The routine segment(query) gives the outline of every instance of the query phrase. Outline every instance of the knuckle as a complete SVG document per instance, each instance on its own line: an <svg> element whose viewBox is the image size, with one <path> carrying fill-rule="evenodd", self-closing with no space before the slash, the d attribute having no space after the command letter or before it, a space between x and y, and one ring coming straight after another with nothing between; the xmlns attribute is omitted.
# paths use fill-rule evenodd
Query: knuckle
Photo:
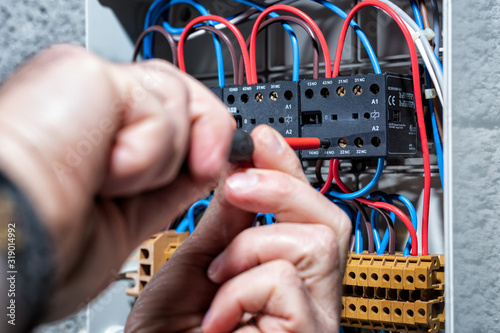
<svg viewBox="0 0 500 333"><path fill-rule="evenodd" d="M277 260L272 263L271 268L274 274L280 283L280 285L296 288L301 286L302 281L298 275L297 269L291 262L284 260Z"/></svg>

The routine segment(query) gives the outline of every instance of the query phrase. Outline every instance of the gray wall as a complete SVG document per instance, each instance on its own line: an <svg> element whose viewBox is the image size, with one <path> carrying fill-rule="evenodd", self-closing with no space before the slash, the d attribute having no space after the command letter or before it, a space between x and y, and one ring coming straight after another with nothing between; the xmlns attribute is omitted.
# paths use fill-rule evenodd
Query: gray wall
<svg viewBox="0 0 500 333"><path fill-rule="evenodd" d="M454 332L499 332L500 328L500 227L498 215L500 208L500 96L499 92L500 82L500 1L494 0L482 1L454 0L449 2L450 12L451 53L449 59L451 63L451 82L450 97L453 109L452 124L452 176L453 190L451 243L453 252L453 298Z"/></svg>
<svg viewBox="0 0 500 333"><path fill-rule="evenodd" d="M40 50L54 43L69 42L83 45L85 41L85 0L0 0L0 81L6 78L17 66Z"/></svg>

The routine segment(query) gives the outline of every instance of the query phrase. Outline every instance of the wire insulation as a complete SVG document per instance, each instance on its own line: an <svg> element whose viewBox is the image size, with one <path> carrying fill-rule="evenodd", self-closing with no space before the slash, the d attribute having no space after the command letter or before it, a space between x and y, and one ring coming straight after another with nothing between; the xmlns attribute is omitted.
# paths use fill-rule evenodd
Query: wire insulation
<svg viewBox="0 0 500 333"><path fill-rule="evenodd" d="M428 227L431 181L431 174L429 153L423 108L419 69L417 53L413 38L403 20L392 7L378 0L365 0L354 7L350 12L342 27L338 45L335 57L334 66L332 76L337 76L339 72L340 60L349 24L352 19L360 9L370 6L374 6L383 10L395 20L403 33L407 42L410 52L412 66L412 70L415 101L417 113L418 124L421 142L421 146L423 154L424 174L424 198L422 224L422 250L424 255L428 255ZM414 255L418 254L418 249Z"/></svg>
<svg viewBox="0 0 500 333"><path fill-rule="evenodd" d="M325 77L330 79L331 64L331 60L329 51L325 37L315 22L306 14L297 8L286 5L278 5L280 4L269 7L258 16L252 30L250 42L250 61L251 65L250 76L250 84L255 84L257 83L256 50L256 39L259 25L260 25L266 16L274 11L284 11L292 13L298 16L309 24L314 31L318 38L320 43L325 61Z"/></svg>
<svg viewBox="0 0 500 333"><path fill-rule="evenodd" d="M184 57L184 46L186 39L189 34L191 29L196 25L200 23L208 20L223 23L231 30L236 37L240 46L245 66L245 70L247 75L247 83L252 84L249 78L250 68L250 60L249 56L248 51L246 47L245 41L241 33L234 25L224 18L219 16L214 15L210 15L206 16L201 16L196 18L189 22L181 35L178 45L178 57L180 71L186 72Z"/></svg>

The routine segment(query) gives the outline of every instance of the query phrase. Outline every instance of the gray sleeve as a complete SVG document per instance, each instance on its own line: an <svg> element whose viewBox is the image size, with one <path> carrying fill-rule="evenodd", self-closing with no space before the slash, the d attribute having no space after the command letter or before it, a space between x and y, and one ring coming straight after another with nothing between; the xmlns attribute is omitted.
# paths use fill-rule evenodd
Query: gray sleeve
<svg viewBox="0 0 500 333"><path fill-rule="evenodd" d="M52 252L49 238L34 210L24 195L18 190L16 186L0 173L0 322L0 332L28 332L39 322L44 310L46 301L50 296L51 290Z"/></svg>

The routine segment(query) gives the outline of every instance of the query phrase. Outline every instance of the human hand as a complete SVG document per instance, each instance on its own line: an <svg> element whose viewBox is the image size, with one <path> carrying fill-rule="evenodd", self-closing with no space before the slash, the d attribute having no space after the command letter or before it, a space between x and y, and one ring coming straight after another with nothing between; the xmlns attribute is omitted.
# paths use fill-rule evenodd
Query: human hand
<svg viewBox="0 0 500 333"><path fill-rule="evenodd" d="M255 315L254 324L244 324L237 332L338 332L343 273L345 269L351 224L347 217L341 210L309 185L295 154L275 131L265 126L259 126L252 134L255 146L253 158L255 168L234 173L221 183L212 202L194 232L155 275L145 288L137 301L127 322L126 332L229 332L235 330L246 313ZM273 212L280 223L269 226L248 229L252 224L256 212Z"/></svg>
<svg viewBox="0 0 500 333"><path fill-rule="evenodd" d="M80 47L58 46L42 53L14 74L0 89L0 170L19 186L34 206L50 236L54 249L54 291L48 305L45 321L51 321L69 314L94 297L114 279L122 263L137 245L152 234L165 229L176 216L217 182L225 166L234 126L234 121L223 104L201 84L163 61L155 60L132 65L112 64L90 54ZM179 170L186 159L190 171L179 175Z"/></svg>

